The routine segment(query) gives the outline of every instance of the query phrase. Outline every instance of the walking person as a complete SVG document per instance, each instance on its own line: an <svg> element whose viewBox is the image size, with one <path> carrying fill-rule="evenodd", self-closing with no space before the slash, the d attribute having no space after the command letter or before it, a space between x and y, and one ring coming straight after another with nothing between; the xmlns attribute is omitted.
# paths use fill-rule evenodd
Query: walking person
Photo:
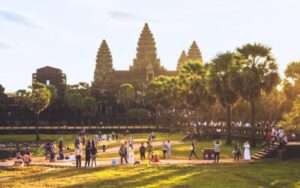
<svg viewBox="0 0 300 188"><path fill-rule="evenodd" d="M169 139L167 142L167 154L169 160L171 156L171 144Z"/></svg>
<svg viewBox="0 0 300 188"><path fill-rule="evenodd" d="M147 144L147 148L146 148L149 161L150 159L151 161L151 157L153 154L153 147L151 143L151 142L148 141Z"/></svg>
<svg viewBox="0 0 300 188"><path fill-rule="evenodd" d="M90 166L91 152L91 144L90 140L88 140L85 148L85 167L89 167Z"/></svg>
<svg viewBox="0 0 300 188"><path fill-rule="evenodd" d="M77 145L75 149L76 163L76 167L81 167L81 156L82 152L80 146L81 145Z"/></svg>
<svg viewBox="0 0 300 188"><path fill-rule="evenodd" d="M214 162L217 163L219 162L221 147L222 144L221 141L217 140L215 141L214 142Z"/></svg>
<svg viewBox="0 0 300 188"><path fill-rule="evenodd" d="M250 147L250 145L248 141L247 140L244 144L244 160L251 160Z"/></svg>
<svg viewBox="0 0 300 188"><path fill-rule="evenodd" d="M104 139L103 137L102 142L102 149L104 153L106 150L106 139ZM106 136L104 137L106 138Z"/></svg>
<svg viewBox="0 0 300 188"><path fill-rule="evenodd" d="M121 162L122 165L123 163L123 158L125 160L126 164L128 164L127 157L127 145L126 147L127 143L126 140L122 146L121 146L119 150L119 154L121 158L120 162Z"/></svg>
<svg viewBox="0 0 300 188"><path fill-rule="evenodd" d="M140 155L142 161L145 160L145 155L146 149L143 142L142 141L140 148L139 147Z"/></svg>
<svg viewBox="0 0 300 188"><path fill-rule="evenodd" d="M196 149L194 144L193 142L190 146L190 151L191 151L189 156L189 160L193 159L192 158L192 154L193 155L197 158L196 159L198 158L196 153L195 150Z"/></svg>
<svg viewBox="0 0 300 188"><path fill-rule="evenodd" d="M164 160L166 158L166 154L168 150L168 146L164 140L162 147L163 155Z"/></svg>
<svg viewBox="0 0 300 188"><path fill-rule="evenodd" d="M94 140L92 140L91 153L91 166L92 168L94 163L96 168L97 165L96 163L97 155L97 150L96 145Z"/></svg>

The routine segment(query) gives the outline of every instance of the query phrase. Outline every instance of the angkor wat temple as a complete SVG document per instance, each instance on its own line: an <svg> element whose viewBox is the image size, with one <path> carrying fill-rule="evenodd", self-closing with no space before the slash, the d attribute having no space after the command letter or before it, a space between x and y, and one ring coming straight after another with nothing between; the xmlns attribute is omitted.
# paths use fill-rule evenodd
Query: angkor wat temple
<svg viewBox="0 0 300 188"><path fill-rule="evenodd" d="M202 61L202 55L195 41L191 45L187 53L183 50L177 63L177 70L172 71L167 70L163 67L157 54L156 44L152 33L147 23L146 23L140 35L137 45L136 51L136 56L128 70L115 70L113 67L113 58L109 46L105 40L102 41L96 57L96 67L94 73L94 79L91 85L91 95L96 98L98 106L98 115L110 115L115 116L124 112L124 108L118 101L116 96L120 85L128 82L134 86L136 93L136 98L135 107L140 107L145 105L144 101L145 89L148 82L159 75L176 76L179 70L187 60L198 60ZM53 67L47 66L36 70L38 71L32 75L32 80L48 84L52 84L57 88L59 97L63 99L66 86L66 76L62 70ZM24 106L20 105L17 98L13 96L6 96L4 93L4 87L0 90L0 101L2 101L0 108L0 123L8 119L14 120L21 119L21 111L27 111L29 120L33 117L28 110L24 110ZM43 113L48 114L40 118L47 120L53 112L52 119L63 120L68 114L67 108L61 105L58 105L48 109Z"/></svg>
<svg viewBox="0 0 300 188"><path fill-rule="evenodd" d="M99 108L102 113L113 113L115 106L118 106L116 98L119 86L124 83L129 83L133 85L136 91L137 95L136 103L140 104L144 104L143 99L146 84L154 78L160 75L172 76L176 76L179 70L188 59L195 60L202 60L201 54L196 42L193 42L188 54L183 51L178 61L177 70L171 71L164 68L161 64L156 51L156 44L152 33L149 28L148 24L146 22L138 40L136 56L133 60L132 66L129 67L129 70L115 70L113 67L113 60L111 52L106 41L103 40L98 51L96 62L96 66L94 74L94 80L92 83L92 94L99 102Z"/></svg>

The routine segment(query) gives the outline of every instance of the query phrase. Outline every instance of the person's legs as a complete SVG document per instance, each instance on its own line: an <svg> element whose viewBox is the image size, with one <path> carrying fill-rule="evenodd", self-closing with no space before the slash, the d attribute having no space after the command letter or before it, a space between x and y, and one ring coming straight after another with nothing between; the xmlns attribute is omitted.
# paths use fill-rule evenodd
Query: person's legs
<svg viewBox="0 0 300 188"><path fill-rule="evenodd" d="M124 155L124 157L126 164L128 164L127 155Z"/></svg>
<svg viewBox="0 0 300 188"><path fill-rule="evenodd" d="M76 167L79 167L79 158L80 157L76 156Z"/></svg>
<svg viewBox="0 0 300 188"><path fill-rule="evenodd" d="M194 151L191 151L189 156L189 160L191 160L191 159L193 152Z"/></svg>
<svg viewBox="0 0 300 188"><path fill-rule="evenodd" d="M79 167L81 167L81 156L79 156Z"/></svg>
<svg viewBox="0 0 300 188"><path fill-rule="evenodd" d="M217 152L216 156L218 157L216 159L218 164L219 160L219 152Z"/></svg>
<svg viewBox="0 0 300 188"><path fill-rule="evenodd" d="M166 150L163 150L163 154L164 160L166 157L165 158L166 153Z"/></svg>
<svg viewBox="0 0 300 188"><path fill-rule="evenodd" d="M197 157L198 159L196 152L195 151L193 152L197 160Z"/></svg>

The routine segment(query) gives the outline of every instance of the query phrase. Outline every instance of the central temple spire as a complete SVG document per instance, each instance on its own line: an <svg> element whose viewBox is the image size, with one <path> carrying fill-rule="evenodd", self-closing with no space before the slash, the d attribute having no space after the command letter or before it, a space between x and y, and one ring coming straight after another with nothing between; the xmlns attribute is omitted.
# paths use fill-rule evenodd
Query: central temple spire
<svg viewBox="0 0 300 188"><path fill-rule="evenodd" d="M140 35L138 42L136 57L133 62L133 69L145 69L150 64L155 68L159 68L160 66L160 61L157 57L156 48L156 44L152 33L147 23L145 23L144 27Z"/></svg>

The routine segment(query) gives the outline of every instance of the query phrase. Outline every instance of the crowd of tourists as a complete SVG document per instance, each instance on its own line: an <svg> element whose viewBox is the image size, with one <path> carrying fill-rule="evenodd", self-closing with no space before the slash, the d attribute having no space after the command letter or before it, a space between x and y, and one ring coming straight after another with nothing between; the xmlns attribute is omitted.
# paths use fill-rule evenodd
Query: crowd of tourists
<svg viewBox="0 0 300 188"><path fill-rule="evenodd" d="M205 121L200 121L182 122L178 122L178 124L187 125L185 126L202 127L225 127L226 125L226 121L222 121L220 120L216 121L210 120L212 121L208 121L204 120ZM237 120L238 121L233 121L231 122L231 126L234 128L250 128L252 127L250 122L249 121L245 121ZM257 121L255 127L260 128L264 128L271 127L275 125L275 121Z"/></svg>
<svg viewBox="0 0 300 188"><path fill-rule="evenodd" d="M268 151L272 145L278 145L279 149L284 149L285 145L288 143L288 139L286 134L281 126L278 127L274 125L272 127L268 127L265 129L264 136L264 142L265 150Z"/></svg>
<svg viewBox="0 0 300 188"><path fill-rule="evenodd" d="M83 158L85 159L84 167L90 167L97 166L97 161L98 149L99 147L104 154L107 150L107 142L115 141L118 143L120 142L119 135L113 132L110 134L101 134L101 132L95 134L93 139L87 139L85 130L81 130L76 137L74 141L74 152L70 152L66 158L63 151L70 150L69 146L64 146L63 139L60 140L58 146L58 156L56 157L57 150L56 143L47 142L43 144L45 155L45 160L49 160L51 162L58 160L67 160L76 161L76 167L81 167ZM154 144L158 145L155 141L156 137L154 131L148 134L146 142L142 142L136 143L133 136L129 136L121 145L118 152L120 158L119 163L122 164L138 164L144 162L156 163L160 161L160 156L164 159L171 159L171 144L170 140L162 141L162 144L159 144L161 148L161 154L154 150ZM280 148L287 144L287 137L284 132L282 127L278 127L274 126L265 128L264 141L265 150L268 151L272 145L278 145ZM240 159L247 160L251 160L250 144L247 140L241 148L239 144L235 144L232 153L234 161L239 161ZM212 157L217 164L219 162L222 142L217 140L212 143L213 149ZM29 145L27 145L23 156L17 148L17 158L23 160L24 164L28 164L31 162ZM198 159L196 143L192 142L190 145L190 153L187 155L190 160L194 157ZM118 159L112 159L112 164L117 164ZM139 151L139 157L136 158L135 153ZM124 132L124 136L126 136L128 132Z"/></svg>

